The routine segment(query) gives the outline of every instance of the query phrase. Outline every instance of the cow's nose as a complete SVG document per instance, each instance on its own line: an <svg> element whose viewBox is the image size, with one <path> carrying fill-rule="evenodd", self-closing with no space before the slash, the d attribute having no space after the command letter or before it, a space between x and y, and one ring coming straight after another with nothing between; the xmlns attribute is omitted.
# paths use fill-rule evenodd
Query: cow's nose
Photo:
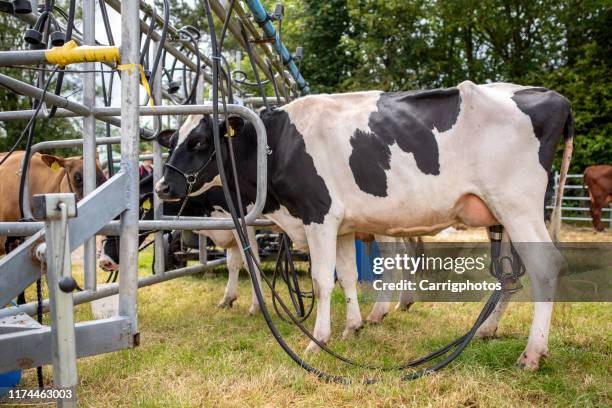
<svg viewBox="0 0 612 408"><path fill-rule="evenodd" d="M170 185L162 179L161 181L157 183L155 190L158 195L160 197L169 195L170 189Z"/></svg>
<svg viewBox="0 0 612 408"><path fill-rule="evenodd" d="M106 271L115 271L118 269L118 265L117 265L113 262L107 259L103 259L99 261L99 267Z"/></svg>

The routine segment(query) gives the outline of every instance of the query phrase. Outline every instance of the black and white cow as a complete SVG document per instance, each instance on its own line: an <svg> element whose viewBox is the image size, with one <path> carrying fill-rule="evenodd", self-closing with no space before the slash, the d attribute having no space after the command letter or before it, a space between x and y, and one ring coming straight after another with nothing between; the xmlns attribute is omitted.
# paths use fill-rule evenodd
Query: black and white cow
<svg viewBox="0 0 612 408"><path fill-rule="evenodd" d="M319 299L314 334L322 343L330 339L330 296L334 281L334 267L343 263L336 255L351 250L355 231L398 236L431 234L458 222L474 227L502 224L509 239L516 243L532 242L551 243L542 212L548 176L559 141L564 133L565 145L559 192L563 190L572 149L573 129L570 103L562 96L550 90L502 83L479 85L466 81L456 87L429 91L386 93L376 91L343 94L307 96L261 116L266 128L270 153L268 160L268 194L264 213L284 230L299 247L310 250L313 282ZM546 356L554 290L562 258L556 250L546 252L530 250L533 246L519 245L517 249L529 273L533 287L543 302L536 302L528 344L518 361L526 368L536 369L542 356ZM199 172L193 191L195 195L219 183L210 117L197 120L178 135L170 164L184 173ZM234 148L242 193L254 201L256 182L256 138L253 126L233 117L229 123L235 131ZM156 186L156 192L164 199L179 199L187 194L186 180L172 168L166 168L163 177ZM558 194L552 222L552 232L558 231L561 194ZM222 157L227 157L228 147L224 137ZM493 319L499 319L505 303L494 314ZM201 169L208 160L212 164ZM317 349L311 342L309 350ZM228 160L222 164L229 169Z"/></svg>

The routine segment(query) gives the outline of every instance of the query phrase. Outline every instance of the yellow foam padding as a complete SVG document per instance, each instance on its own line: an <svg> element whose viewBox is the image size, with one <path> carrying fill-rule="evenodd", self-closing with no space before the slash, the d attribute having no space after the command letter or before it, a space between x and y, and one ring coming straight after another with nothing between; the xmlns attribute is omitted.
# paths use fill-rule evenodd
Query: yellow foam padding
<svg viewBox="0 0 612 408"><path fill-rule="evenodd" d="M45 53L46 60L52 64L56 64L60 66L65 66L73 63L90 62L120 62L120 54L119 47L113 46L79 46L73 39L62 46L49 49Z"/></svg>
<svg viewBox="0 0 612 408"><path fill-rule="evenodd" d="M149 98L150 106L153 107L154 103L151 93L149 84L145 74L143 66L140 64L131 63L133 64L123 64L117 66L117 70L123 71L127 70L138 69L140 72L141 79L141 83L145 89Z"/></svg>

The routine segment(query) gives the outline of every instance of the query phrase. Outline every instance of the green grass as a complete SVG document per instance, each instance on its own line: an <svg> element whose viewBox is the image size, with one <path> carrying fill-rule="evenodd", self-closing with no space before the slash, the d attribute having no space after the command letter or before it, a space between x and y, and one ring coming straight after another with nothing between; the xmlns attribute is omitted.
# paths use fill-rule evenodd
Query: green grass
<svg viewBox="0 0 612 408"><path fill-rule="evenodd" d="M216 306L222 295L226 280L224 267L216 272L182 278L139 291L141 347L79 360L78 394L82 406L103 407L294 406L401 406L486 407L562 406L593 407L611 406L612 350L612 305L599 303L557 304L554 312L548 357L537 372L525 372L514 364L525 345L531 319L532 305L525 303L512 304L501 323L497 338L492 340L475 340L455 362L441 372L416 381L404 382L399 380L400 373L373 373L348 367L324 355L306 355L306 359L317 367L353 378L353 385L326 384L303 371L287 357L271 336L261 316L249 316L250 284L244 275L239 284L239 298L232 309L221 309ZM330 347L362 362L393 364L423 355L457 337L470 327L482 305L471 303L417 303L407 312L392 312L380 326L367 325L355 338L341 340L345 308L342 294L337 288L333 298L333 335ZM277 322L290 345L302 355L308 341L288 324ZM141 255L141 275L150 272L150 251ZM92 319L88 305L77 306L77 320ZM31 370L25 374L25 385L35 386L35 372ZM370 377L380 378L379 383L363 386L360 381ZM372 306L364 304L361 315L366 316ZM50 370L46 368L46 381L51 382ZM302 285L310 285L304 275ZM307 324L312 327L313 317Z"/></svg>

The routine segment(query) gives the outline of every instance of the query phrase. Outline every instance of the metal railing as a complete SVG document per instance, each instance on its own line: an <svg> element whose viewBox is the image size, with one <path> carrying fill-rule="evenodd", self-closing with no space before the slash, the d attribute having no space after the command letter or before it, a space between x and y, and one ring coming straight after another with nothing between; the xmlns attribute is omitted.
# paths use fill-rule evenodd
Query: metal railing
<svg viewBox="0 0 612 408"><path fill-rule="evenodd" d="M167 272L164 268L160 233L155 234L155 275L138 279L138 235L141 230L187 229L202 230L234 229L234 223L228 218L183 217L179 220L162 216L160 200L154 199L154 220L139 221L139 165L141 137L148 137L153 153L154 183L161 177L164 156L158 143L150 138L161 129L157 120L153 130L140 127L140 117L145 116L208 114L212 113L212 104L203 100L204 88L201 84L212 81L212 77L194 62L194 57L204 67L211 65L211 59L195 45L180 41L178 30L172 26L163 27L164 20L145 1L125 0L106 0L98 6L108 5L121 14L121 64L133 67L141 64L140 38L142 34L150 36L149 60L160 49L192 71L199 71L198 85L195 105L175 105L177 99L162 89L162 73L159 65L151 91L157 107L141 106L140 90L141 80L138 69L123 70L121 77L121 108L96 105L96 74L93 62L87 62L83 74L83 102L79 103L51 92L45 92L40 87L0 74L0 84L21 95L40 100L44 109L0 112L0 120L29 120L35 114L41 118L50 118L48 107L57 107L53 118L83 118L83 140L49 141L34 145L32 152L50 149L83 146L85 198L78 203L76 217L62 223L65 233L63 259L69 262L69 252L85 244L85 290L74 294L57 291L57 272L48 283L55 294L68 299L69 306L119 294L119 304L117 317L73 324L58 329L56 318L69 314L68 310L58 310L52 320L53 326L13 332L8 329L0 335L0 372L18 368L27 360L31 366L53 363L55 374L70 369L60 386L76 387L76 358L108 352L138 345L137 288L146 286L205 270L224 263L224 259L208 261L205 245L200 245L200 264ZM40 222L24 223L0 222L0 235L29 236L23 243L0 261L0 307L41 277L41 263L32 258L32 252L46 239L48 243L54 244L54 229ZM240 4L236 3L236 11L229 23L229 30L243 49L250 48L245 32L257 40L274 35L276 42L272 46L264 41L255 41L259 53L252 53L254 64L272 82L277 76L285 88L297 87L307 93L307 85L280 39L268 26L261 37ZM257 135L257 192L255 202L246 216L246 222L252 225L270 225L270 221L257 219L263 208L266 198L267 174L267 138L263 122L253 110L236 104L227 104L228 112L242 117L254 125ZM97 286L93 236L97 234L119 234L121 239L119 283ZM119 143L121 151L121 170L100 187L96 188L95 171L96 145ZM83 35L76 33L73 38L77 43L95 46L104 43L95 38L94 22L96 1L84 0L82 4ZM4 53L4 65L44 62L40 53L17 51ZM96 120L121 128L121 137L96 138ZM38 310L36 301L28 304L0 310L0 318L22 313L33 314ZM57 335L64 335L72 330L73 352L58 357ZM243 102L254 106L261 103L263 98L254 98L239 84L233 83L232 87ZM228 12L219 0L209 0L214 13L223 20ZM40 12L35 10L31 14L15 16L31 25L36 22ZM260 19L265 11L257 1L248 1L249 7ZM54 298L42 302L42 310L54 309ZM57 254L52 245L47 247L46 262ZM164 43L158 30L166 29L169 35ZM277 104L288 100L289 94L285 92L282 98L277 94ZM24 212L31 213L29 202L24 202ZM282 54L280 60L273 56L274 48ZM156 28L150 29L150 20L155 18ZM115 64L105 59L107 65L114 70ZM162 97L171 104L163 106ZM121 221L112 221L118 214Z"/></svg>
<svg viewBox="0 0 612 408"><path fill-rule="evenodd" d="M561 209L561 220L574 222L580 224L592 224L592 219L590 213L590 198L588 193L588 189L583 183L583 174L567 174L567 182L564 187L563 198ZM612 230L612 203L609 208L602 208L602 223L607 223ZM551 204L545 207L548 211L554 208L555 197L557 196L559 187L559 173L555 171L554 180L554 192Z"/></svg>

